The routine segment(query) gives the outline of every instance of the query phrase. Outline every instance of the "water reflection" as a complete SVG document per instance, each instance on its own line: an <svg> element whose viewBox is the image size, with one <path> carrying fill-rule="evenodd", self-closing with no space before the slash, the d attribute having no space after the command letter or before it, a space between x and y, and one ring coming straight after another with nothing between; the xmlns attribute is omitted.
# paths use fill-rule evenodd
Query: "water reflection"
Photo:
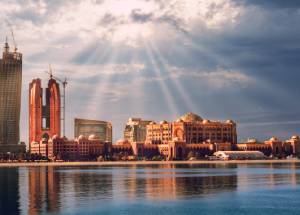
<svg viewBox="0 0 300 215"><path fill-rule="evenodd" d="M19 214L19 201L18 182L18 169L14 168L5 168L1 169L0 167L0 210L1 214Z"/></svg>
<svg viewBox="0 0 300 215"><path fill-rule="evenodd" d="M234 192L243 192L243 190L263 188L273 188L277 186L286 185L294 187L298 186L300 182L300 171L299 164L260 164L218 165L213 164L209 165L160 165L138 166L140 165L105 167L41 167L19 168L0 168L0 186L1 190L0 195L0 208L1 214L43 214L47 213L58 214L64 209L69 208L83 208L98 205L104 205L111 201L121 203L125 202L150 201L172 201L184 199L198 199L216 196L221 193Z"/></svg>
<svg viewBox="0 0 300 215"><path fill-rule="evenodd" d="M60 183L61 175L52 167L43 167L37 168L29 167L28 170L28 175L29 179L28 188L29 205L28 214L34 215L39 214L43 211L52 212L58 212L60 203L59 201L60 197Z"/></svg>

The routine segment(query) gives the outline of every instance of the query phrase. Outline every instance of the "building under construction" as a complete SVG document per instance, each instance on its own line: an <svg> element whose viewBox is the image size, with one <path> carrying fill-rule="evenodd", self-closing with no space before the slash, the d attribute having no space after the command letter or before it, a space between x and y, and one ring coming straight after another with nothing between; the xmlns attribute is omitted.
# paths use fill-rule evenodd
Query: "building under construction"
<svg viewBox="0 0 300 215"><path fill-rule="evenodd" d="M20 135L20 130L19 126L20 122L21 98L22 76L22 54L18 52L16 48L11 52L9 46L6 40L3 54L0 60L0 153L19 153L25 151L25 145L19 145Z"/></svg>
<svg viewBox="0 0 300 215"><path fill-rule="evenodd" d="M33 143L39 143L43 139L47 141L55 135L61 136L61 98L59 84L52 77L48 82L48 87L44 90L43 90L40 79L35 79L30 83L29 88L29 139L30 149Z"/></svg>

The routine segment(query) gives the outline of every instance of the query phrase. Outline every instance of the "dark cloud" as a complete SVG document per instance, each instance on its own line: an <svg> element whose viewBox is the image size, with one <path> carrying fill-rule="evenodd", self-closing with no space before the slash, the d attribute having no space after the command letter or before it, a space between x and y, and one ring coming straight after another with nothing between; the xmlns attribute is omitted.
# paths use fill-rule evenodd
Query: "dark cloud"
<svg viewBox="0 0 300 215"><path fill-rule="evenodd" d="M151 21L153 14L151 13L144 13L139 9L136 9L132 10L132 11L130 15L131 19L135 22L145 23L146 22Z"/></svg>
<svg viewBox="0 0 300 215"><path fill-rule="evenodd" d="M112 14L106 13L101 19L99 22L100 25L106 25L104 26L110 25L116 22L116 16L115 18Z"/></svg>
<svg viewBox="0 0 300 215"><path fill-rule="evenodd" d="M294 9L300 8L300 1L296 0L233 0L235 1L239 4L253 5L257 5L262 7L277 8L281 9L285 8Z"/></svg>

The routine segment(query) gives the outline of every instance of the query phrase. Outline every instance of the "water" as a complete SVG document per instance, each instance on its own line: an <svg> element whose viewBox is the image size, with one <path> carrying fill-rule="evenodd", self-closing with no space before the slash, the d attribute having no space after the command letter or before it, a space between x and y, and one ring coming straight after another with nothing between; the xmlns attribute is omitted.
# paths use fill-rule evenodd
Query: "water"
<svg viewBox="0 0 300 215"><path fill-rule="evenodd" d="M153 214L157 215L164 214L254 214L300 214L300 164L292 163L290 164L227 164L191 165L153 165L141 166L137 165L123 166L113 166L101 167L97 166L83 167L36 167L0 168L0 214L62 214L66 215L81 214Z"/></svg>

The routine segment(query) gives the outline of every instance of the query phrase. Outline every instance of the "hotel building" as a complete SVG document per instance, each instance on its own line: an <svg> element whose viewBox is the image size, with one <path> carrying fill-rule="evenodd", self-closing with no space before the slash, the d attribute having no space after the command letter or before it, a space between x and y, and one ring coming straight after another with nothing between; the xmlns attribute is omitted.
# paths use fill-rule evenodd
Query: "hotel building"
<svg viewBox="0 0 300 215"><path fill-rule="evenodd" d="M249 139L244 143L240 143L236 145L236 150L241 151L259 151L263 153L267 156L271 156L270 155L278 157L284 157L292 155L295 156L300 156L300 140L299 136L294 135L296 136L293 136L289 139L285 141L282 141L275 137L271 137L270 139L263 142L259 142L255 139Z"/></svg>
<svg viewBox="0 0 300 215"><path fill-rule="evenodd" d="M230 143L234 146L237 142L236 123L231 120L227 120L226 122L215 121L205 120L199 116L195 114L191 113L187 113L178 119L174 122L161 121L159 124L152 122L147 127L147 142L154 144L163 144L167 143L175 138L188 144L197 144L209 141L216 143Z"/></svg>
<svg viewBox="0 0 300 215"><path fill-rule="evenodd" d="M105 141L112 142L112 124L109 122L94 120L81 119L75 118L74 123L74 132L75 138L78 138L80 136L89 137L90 135L94 135L96 139L100 140L101 141Z"/></svg>
<svg viewBox="0 0 300 215"><path fill-rule="evenodd" d="M41 79L35 79L30 83L29 88L29 142L30 146L29 148L32 154L39 153L41 150L44 151L47 143L50 138L55 135L61 136L61 101L59 84L52 78L48 82L48 88L44 91L41 85Z"/></svg>
<svg viewBox="0 0 300 215"><path fill-rule="evenodd" d="M147 129L147 125L149 125L152 121L147 120L143 120L140 118L129 118L128 122L126 124L124 131L124 139L129 141L130 142L144 142L146 139Z"/></svg>

